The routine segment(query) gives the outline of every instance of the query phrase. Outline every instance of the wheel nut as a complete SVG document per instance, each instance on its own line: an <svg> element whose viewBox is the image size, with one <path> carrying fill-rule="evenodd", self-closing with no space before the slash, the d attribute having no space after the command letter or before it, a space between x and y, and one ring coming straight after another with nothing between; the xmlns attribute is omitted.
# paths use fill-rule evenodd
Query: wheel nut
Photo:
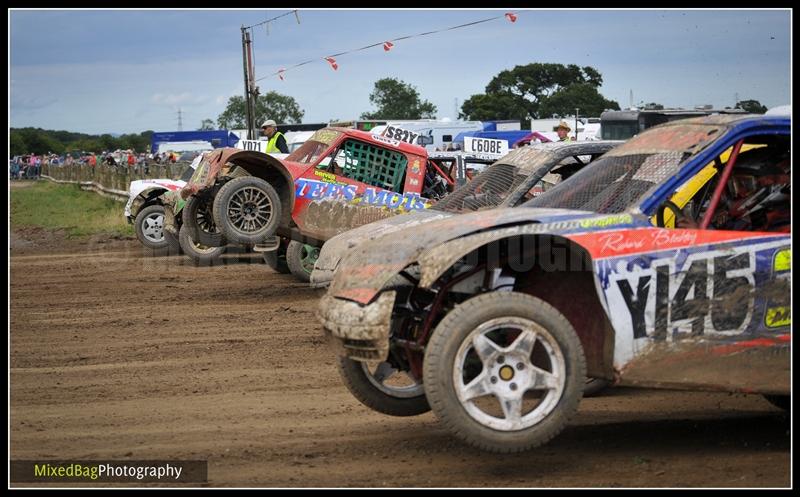
<svg viewBox="0 0 800 497"><path fill-rule="evenodd" d="M517 362L516 368L521 371L522 370L524 369L524 364L520 362L518 364Z"/></svg>
<svg viewBox="0 0 800 497"><path fill-rule="evenodd" d="M511 383L510 385L510 389L513 391L517 390L517 386L516 383Z"/></svg>
<svg viewBox="0 0 800 497"><path fill-rule="evenodd" d="M491 383L494 384L498 382L497 377L493 376L490 379Z"/></svg>
<svg viewBox="0 0 800 497"><path fill-rule="evenodd" d="M505 361L504 355L503 357L502 355L497 358L497 361L499 364L503 364Z"/></svg>

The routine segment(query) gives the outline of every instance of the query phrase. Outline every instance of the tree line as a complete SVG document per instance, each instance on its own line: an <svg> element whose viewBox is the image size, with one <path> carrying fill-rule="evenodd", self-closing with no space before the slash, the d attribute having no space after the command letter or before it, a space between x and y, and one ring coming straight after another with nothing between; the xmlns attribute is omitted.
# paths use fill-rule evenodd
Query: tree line
<svg viewBox="0 0 800 497"><path fill-rule="evenodd" d="M47 130L40 128L27 127L25 128L9 128L10 156L32 154L40 155L50 153L61 155L69 153L77 154L84 152L99 153L103 151L111 151L119 149L131 149L141 153L149 150L153 131L149 130L136 134L125 134L115 137L110 134L95 135L66 131Z"/></svg>

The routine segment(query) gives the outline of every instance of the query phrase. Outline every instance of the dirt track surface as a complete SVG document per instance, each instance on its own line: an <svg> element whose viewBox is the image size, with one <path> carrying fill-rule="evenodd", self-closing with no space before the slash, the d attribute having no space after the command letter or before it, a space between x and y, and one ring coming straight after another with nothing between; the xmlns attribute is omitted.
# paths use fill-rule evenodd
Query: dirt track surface
<svg viewBox="0 0 800 497"><path fill-rule="evenodd" d="M412 418L393 418L376 413L359 404L343 386L313 313L320 293L253 260L211 268L194 268L181 257L149 257L135 240L98 238L67 240L59 233L32 229L13 232L11 247L11 396L11 458L16 459L208 459L209 486L262 487L784 487L790 486L790 418L759 396L612 388L603 396L583 400L578 414L563 433L539 450L508 456L492 455L464 446L443 430L432 413Z"/></svg>

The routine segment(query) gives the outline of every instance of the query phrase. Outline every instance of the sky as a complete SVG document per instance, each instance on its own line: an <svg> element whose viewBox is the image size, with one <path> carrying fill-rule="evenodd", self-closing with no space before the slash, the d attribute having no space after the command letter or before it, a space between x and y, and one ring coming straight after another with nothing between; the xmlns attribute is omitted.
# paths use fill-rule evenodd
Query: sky
<svg viewBox="0 0 800 497"><path fill-rule="evenodd" d="M368 98L377 80L391 76L415 87L422 98L436 105L439 118L457 118L456 108L472 95L484 93L486 85L498 72L534 62L593 66L604 77L599 93L624 107L642 102L685 108L709 104L719 109L750 98L770 107L791 103L791 13L790 9L752 10L530 10L520 9L342 10L298 9L299 25L293 13L253 29L255 73L261 93L275 91L293 97L304 112L303 123L358 118L361 113L375 110ZM96 134L178 130L180 112L182 130L198 129L203 119L216 120L231 96L244 94L241 29L283 14L291 10L13 10L9 10L9 127L36 127ZM338 70L334 71L323 57L396 38L442 29L497 16L501 18L471 26L398 41L388 53L380 46L337 57ZM273 73L310 59L315 62L286 71L282 81ZM502 15L512 11L518 16L513 24Z"/></svg>

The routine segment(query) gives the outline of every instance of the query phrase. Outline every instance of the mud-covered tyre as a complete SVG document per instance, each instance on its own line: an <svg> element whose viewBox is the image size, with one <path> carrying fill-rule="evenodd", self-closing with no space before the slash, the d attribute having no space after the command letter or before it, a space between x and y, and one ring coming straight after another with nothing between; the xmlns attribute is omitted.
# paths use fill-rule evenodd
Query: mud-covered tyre
<svg viewBox="0 0 800 497"><path fill-rule="evenodd" d="M190 260L193 265L202 267L218 265L221 257L225 252L225 247L208 247L193 241L187 228L184 224L180 229L179 234L179 240L180 246L184 253Z"/></svg>
<svg viewBox="0 0 800 497"><path fill-rule="evenodd" d="M610 386L611 382L608 380L600 378L586 378L583 394L583 397L590 397L598 395L603 391Z"/></svg>
<svg viewBox="0 0 800 497"><path fill-rule="evenodd" d="M281 205L279 196L273 187L265 180L252 176L246 176L230 180L221 187L216 196L213 203L213 218L216 225L230 243L255 245L274 234L278 227L281 215Z"/></svg>
<svg viewBox="0 0 800 497"><path fill-rule="evenodd" d="M207 247L224 247L227 243L225 238L213 220L211 201L193 195L189 197L181 213L182 219L182 225L187 227L190 238Z"/></svg>
<svg viewBox="0 0 800 497"><path fill-rule="evenodd" d="M791 397L788 395L764 395L765 399L775 406L786 411L789 411L791 407Z"/></svg>
<svg viewBox="0 0 800 497"><path fill-rule="evenodd" d="M286 246L282 243L276 250L265 252L263 254L264 261L273 270L281 274L288 274L291 272L288 266L286 256Z"/></svg>
<svg viewBox="0 0 800 497"><path fill-rule="evenodd" d="M286 262L291 273L298 279L303 282L310 282L310 275L314 268L314 264L319 256L320 248L293 240L289 244L286 250Z"/></svg>
<svg viewBox="0 0 800 497"><path fill-rule="evenodd" d="M542 445L561 432L577 410L585 384L586 365L581 343L569 321L556 309L538 298L517 292L494 292L474 297L455 307L436 327L426 348L423 373L426 394L434 412L447 429L460 439L480 449L501 453L518 452Z"/></svg>
<svg viewBox="0 0 800 497"><path fill-rule="evenodd" d="M164 207L158 204L154 204L145 207L139 211L134 221L134 227L137 238L145 247L155 250L165 250L168 246L168 242L165 240L163 227L164 223Z"/></svg>
<svg viewBox="0 0 800 497"><path fill-rule="evenodd" d="M426 398L423 385L415 382L409 378L404 384L394 378L403 374L394 370L388 362L376 364L370 364L339 356L338 361L339 372L346 386L356 399L366 406L378 412L389 415L402 417L419 415L429 411L430 407Z"/></svg>

